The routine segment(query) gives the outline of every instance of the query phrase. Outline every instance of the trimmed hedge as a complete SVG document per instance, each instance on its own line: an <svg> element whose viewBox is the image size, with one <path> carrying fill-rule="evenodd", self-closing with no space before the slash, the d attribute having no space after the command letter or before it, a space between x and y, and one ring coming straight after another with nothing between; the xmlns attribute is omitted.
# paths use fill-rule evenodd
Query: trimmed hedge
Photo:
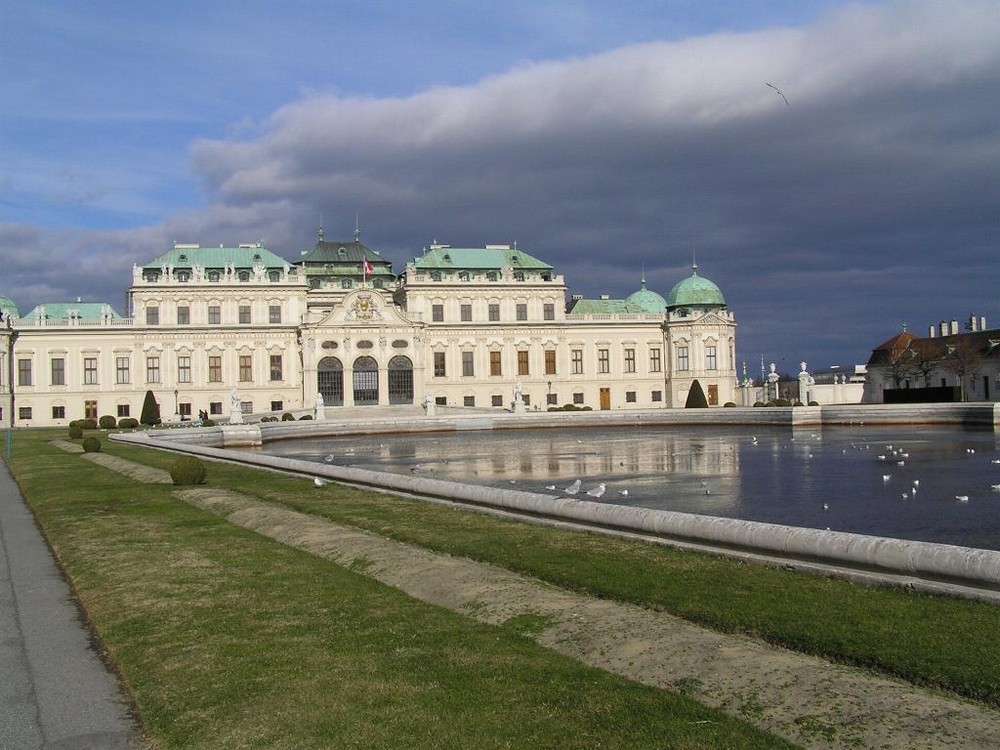
<svg viewBox="0 0 1000 750"><path fill-rule="evenodd" d="M96 436L89 436L83 439L82 444L83 449L85 453L100 452L101 448L101 441Z"/></svg>
<svg viewBox="0 0 1000 750"><path fill-rule="evenodd" d="M72 439L79 439L83 437L83 430L82 426L75 421L72 421L69 426L69 437Z"/></svg>
<svg viewBox="0 0 1000 750"><path fill-rule="evenodd" d="M172 463L169 470L172 480L175 485L190 485L203 484L206 479L206 466L204 462L199 459L192 456L185 456L178 459Z"/></svg>
<svg viewBox="0 0 1000 750"><path fill-rule="evenodd" d="M114 416L108 415L104 415L99 418L98 424L100 428L106 430L115 428L117 424L117 420Z"/></svg>

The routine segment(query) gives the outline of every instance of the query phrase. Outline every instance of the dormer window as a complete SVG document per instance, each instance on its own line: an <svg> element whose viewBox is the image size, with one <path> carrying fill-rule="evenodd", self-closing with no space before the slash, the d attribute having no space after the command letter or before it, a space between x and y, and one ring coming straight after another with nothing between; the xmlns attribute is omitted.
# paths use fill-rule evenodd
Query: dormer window
<svg viewBox="0 0 1000 750"><path fill-rule="evenodd" d="M431 272L430 276L432 281L442 281L442 273L436 270Z"/></svg>
<svg viewBox="0 0 1000 750"><path fill-rule="evenodd" d="M469 272L465 271L461 271L458 275L459 280L465 282L470 281L470 276Z"/></svg>
<svg viewBox="0 0 1000 750"><path fill-rule="evenodd" d="M220 281L221 275L218 270L210 270L207 275L208 281L216 283Z"/></svg>
<svg viewBox="0 0 1000 750"><path fill-rule="evenodd" d="M487 281L494 282L498 281L498 275L496 271L488 271L486 274Z"/></svg>
<svg viewBox="0 0 1000 750"><path fill-rule="evenodd" d="M512 274L515 281L525 281L524 271L516 271Z"/></svg>
<svg viewBox="0 0 1000 750"><path fill-rule="evenodd" d="M280 274L277 270L273 270L268 273L268 278L270 282L275 283L280 281Z"/></svg>
<svg viewBox="0 0 1000 750"><path fill-rule="evenodd" d="M189 282L191 277L190 272L186 271L177 271L177 282Z"/></svg>
<svg viewBox="0 0 1000 750"><path fill-rule="evenodd" d="M250 282L250 271L243 270L238 273L238 280L241 282Z"/></svg>

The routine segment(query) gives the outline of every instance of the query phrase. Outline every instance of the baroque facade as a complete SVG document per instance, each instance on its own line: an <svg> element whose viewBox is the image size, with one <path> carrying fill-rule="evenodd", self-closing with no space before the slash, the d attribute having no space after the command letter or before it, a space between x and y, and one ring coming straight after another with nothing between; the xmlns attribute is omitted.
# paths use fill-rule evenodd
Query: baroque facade
<svg viewBox="0 0 1000 750"><path fill-rule="evenodd" d="M462 249L434 243L394 274L392 264L360 241L328 242L321 231L317 244L291 263L257 243L215 248L179 243L147 264L134 266L125 318L105 302L43 303L22 316L10 300L0 296L0 378L5 396L0 424L19 426L55 426L83 417L139 417L146 391L153 391L165 421L198 417L229 418L231 401L248 417L291 411L296 414L322 404L327 415L338 408L434 403L439 406L513 409L516 393L525 408L535 410L567 405L600 409L683 407L695 379L713 406L733 400L736 383L735 319L718 287L693 269L665 298L645 286L623 300L574 298L566 305L566 280L552 266L511 244Z"/></svg>

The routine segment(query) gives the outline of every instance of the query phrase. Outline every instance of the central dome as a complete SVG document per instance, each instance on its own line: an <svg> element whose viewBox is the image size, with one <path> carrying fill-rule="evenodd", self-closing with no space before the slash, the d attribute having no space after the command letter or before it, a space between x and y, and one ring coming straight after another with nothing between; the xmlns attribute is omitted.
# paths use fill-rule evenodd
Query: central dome
<svg viewBox="0 0 1000 750"><path fill-rule="evenodd" d="M641 289L634 292L627 297L626 301L639 307L643 310L652 313L664 313L667 304L665 299L660 294L646 288L645 278L643 278Z"/></svg>
<svg viewBox="0 0 1000 750"><path fill-rule="evenodd" d="M677 283L671 291L666 301L667 308L690 306L725 306L725 299L719 287L707 278L701 277L697 274L697 266L693 266L693 271L691 276Z"/></svg>

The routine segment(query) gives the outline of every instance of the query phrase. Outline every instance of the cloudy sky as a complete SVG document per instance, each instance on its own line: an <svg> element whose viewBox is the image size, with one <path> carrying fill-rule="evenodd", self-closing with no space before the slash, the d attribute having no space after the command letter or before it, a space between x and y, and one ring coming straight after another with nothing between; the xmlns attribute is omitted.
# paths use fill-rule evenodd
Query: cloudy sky
<svg viewBox="0 0 1000 750"><path fill-rule="evenodd" d="M514 241L564 274L571 294L623 296L637 289L644 269L648 285L665 296L697 258L700 273L719 284L739 322L738 353L757 372L761 355L785 371L865 362L872 347L906 326L924 336L931 321L980 315L999 327L1000 237L1000 3L995 0L890 0L853 3L816 0L637 0L612 11L604 0L370 2L267 0L131 3L118 0L4 0L0 15L0 289L25 311L42 302L82 298L110 302L121 312L133 262L147 262L177 241L213 244L260 240L289 260L314 244L321 221L328 239L351 238L357 215L364 242L394 262L397 271L432 240L462 247Z"/></svg>

